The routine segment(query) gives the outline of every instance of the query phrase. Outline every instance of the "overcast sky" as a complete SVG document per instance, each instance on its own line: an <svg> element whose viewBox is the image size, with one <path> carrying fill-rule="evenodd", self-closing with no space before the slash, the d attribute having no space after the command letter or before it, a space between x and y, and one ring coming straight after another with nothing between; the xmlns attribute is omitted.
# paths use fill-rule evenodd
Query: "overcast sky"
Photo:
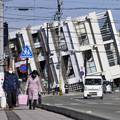
<svg viewBox="0 0 120 120"><path fill-rule="evenodd" d="M53 21L54 16L57 10L57 0L4 0L4 13L5 21L7 21L9 25L9 29L13 30L17 30L18 28L25 27L29 25L39 25L45 22L49 21ZM63 3L62 8L63 6L62 13L63 11L62 19L64 19L67 17L72 17L72 18L80 16L87 15L88 13L93 11L100 12L104 11L106 7L106 9L112 9L112 13L116 24L117 29L119 29L120 27L120 0L63 0ZM25 11L21 11L17 9L25 7L29 8L29 10ZM71 8L73 9L68 9Z"/></svg>

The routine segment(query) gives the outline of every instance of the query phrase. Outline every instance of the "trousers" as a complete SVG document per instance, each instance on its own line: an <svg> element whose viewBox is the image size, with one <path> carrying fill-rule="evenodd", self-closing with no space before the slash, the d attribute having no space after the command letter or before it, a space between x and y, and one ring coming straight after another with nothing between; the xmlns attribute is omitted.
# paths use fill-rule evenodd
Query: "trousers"
<svg viewBox="0 0 120 120"><path fill-rule="evenodd" d="M16 104L17 92L15 91L7 91L7 101L9 108L12 108L16 106Z"/></svg>

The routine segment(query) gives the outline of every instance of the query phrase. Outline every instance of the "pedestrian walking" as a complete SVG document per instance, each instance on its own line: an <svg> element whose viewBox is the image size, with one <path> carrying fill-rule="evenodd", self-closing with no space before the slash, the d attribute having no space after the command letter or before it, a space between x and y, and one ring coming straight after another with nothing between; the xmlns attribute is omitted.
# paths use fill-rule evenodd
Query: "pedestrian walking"
<svg viewBox="0 0 120 120"><path fill-rule="evenodd" d="M68 94L69 92L69 85L67 81L65 84L65 93Z"/></svg>
<svg viewBox="0 0 120 120"><path fill-rule="evenodd" d="M56 95L58 95L59 91L59 85L57 84L56 83L55 90Z"/></svg>
<svg viewBox="0 0 120 120"><path fill-rule="evenodd" d="M14 73L12 68L10 67L8 71L5 72L4 80L3 84L3 88L7 96L7 102L10 110L12 110L16 105L17 97L17 93L20 86L19 83L17 75Z"/></svg>
<svg viewBox="0 0 120 120"><path fill-rule="evenodd" d="M38 72L35 70L33 70L33 71L28 78L25 89L26 93L28 91L29 106L29 109L33 109L33 111L36 107L37 102L38 98L39 92L41 92L41 86Z"/></svg>

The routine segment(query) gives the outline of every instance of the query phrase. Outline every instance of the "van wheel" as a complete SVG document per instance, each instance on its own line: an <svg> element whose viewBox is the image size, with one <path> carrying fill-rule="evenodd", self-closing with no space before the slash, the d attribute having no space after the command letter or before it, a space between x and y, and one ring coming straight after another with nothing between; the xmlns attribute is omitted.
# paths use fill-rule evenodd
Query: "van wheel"
<svg viewBox="0 0 120 120"><path fill-rule="evenodd" d="M84 97L84 99L87 99L87 97Z"/></svg>
<svg viewBox="0 0 120 120"><path fill-rule="evenodd" d="M101 96L100 99L103 99L103 96Z"/></svg>

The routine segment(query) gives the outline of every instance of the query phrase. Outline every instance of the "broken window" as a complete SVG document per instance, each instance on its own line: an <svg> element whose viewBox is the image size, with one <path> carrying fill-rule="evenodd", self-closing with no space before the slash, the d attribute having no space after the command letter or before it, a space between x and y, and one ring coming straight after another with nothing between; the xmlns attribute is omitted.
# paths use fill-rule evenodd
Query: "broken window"
<svg viewBox="0 0 120 120"><path fill-rule="evenodd" d="M89 51L85 51L84 54L84 62L85 70L86 74L93 73L97 71L95 63L93 57L91 50L87 50Z"/></svg>
<svg viewBox="0 0 120 120"><path fill-rule="evenodd" d="M79 22L78 21L74 22L74 24L76 31L79 41L79 44L82 45L88 45L89 43L87 33L85 28L85 24L83 22Z"/></svg>
<svg viewBox="0 0 120 120"><path fill-rule="evenodd" d="M54 28L49 29L51 30L52 37L56 50L59 48L63 50L67 50L67 46L64 34L63 28L61 26L60 31L60 42L58 38L59 38L59 34L58 27ZM60 44L59 45L59 43L60 43Z"/></svg>
<svg viewBox="0 0 120 120"><path fill-rule="evenodd" d="M40 39L38 35L38 33L33 33L35 34L32 34L34 44L35 43L37 43L41 41L38 39Z"/></svg>
<svg viewBox="0 0 120 120"><path fill-rule="evenodd" d="M111 27L110 21L108 16L106 15L102 18L98 19L98 21L100 29L102 35L103 41L105 41L113 39L113 35L112 32L113 34Z"/></svg>
<svg viewBox="0 0 120 120"><path fill-rule="evenodd" d="M105 44L105 48L108 60L110 66L113 66L118 64L117 60L118 62L117 52L113 43L108 43L110 44Z"/></svg>
<svg viewBox="0 0 120 120"><path fill-rule="evenodd" d="M65 67L66 69L66 76L68 79L71 78L75 77L74 71L73 68L70 57L69 55L67 59L69 61L64 62L67 63Z"/></svg>
<svg viewBox="0 0 120 120"><path fill-rule="evenodd" d="M61 26L60 39L60 49L62 50L66 50L64 51L68 50L65 38L63 28Z"/></svg>

